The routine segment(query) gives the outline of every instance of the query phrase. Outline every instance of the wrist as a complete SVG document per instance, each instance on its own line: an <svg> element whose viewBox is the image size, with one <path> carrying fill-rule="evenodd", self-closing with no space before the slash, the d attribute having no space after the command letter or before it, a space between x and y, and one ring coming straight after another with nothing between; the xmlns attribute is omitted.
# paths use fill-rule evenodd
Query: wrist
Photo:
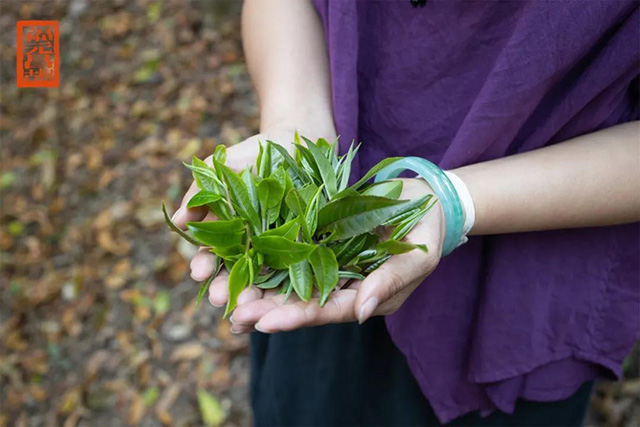
<svg viewBox="0 0 640 427"><path fill-rule="evenodd" d="M287 108L281 106L277 108L262 108L260 114L260 132L265 133L285 131L293 132L297 130L300 134L312 139L316 139L322 137L329 140L335 139L337 135L330 107L320 108L308 106L306 102L305 104L301 104L296 108Z"/></svg>

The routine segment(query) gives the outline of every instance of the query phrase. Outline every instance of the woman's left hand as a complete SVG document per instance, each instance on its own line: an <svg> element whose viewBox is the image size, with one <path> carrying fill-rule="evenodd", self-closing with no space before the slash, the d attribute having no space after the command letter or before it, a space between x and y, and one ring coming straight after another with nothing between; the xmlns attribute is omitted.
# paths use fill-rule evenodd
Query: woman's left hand
<svg viewBox="0 0 640 427"><path fill-rule="evenodd" d="M317 297L307 302L300 301L293 293L286 302L284 295L278 295L276 290L263 291L254 286L245 290L238 298L238 305L231 317L232 324L231 331L235 333L243 333L255 330L267 333L292 330L303 327L335 323L349 322L357 320L361 323L373 315L386 315L395 312L409 296L414 289L434 270L440 260L442 243L444 236L444 222L441 206L437 203L404 239L408 242L427 245L429 253L419 250L414 250L404 254L393 256L363 280L354 282L347 288L334 291L324 306L320 308ZM404 179L401 199L414 199L433 192L426 182L420 179ZM226 274L221 274L211 286L209 299L213 304L220 305L224 303L216 295L216 288L226 283Z"/></svg>

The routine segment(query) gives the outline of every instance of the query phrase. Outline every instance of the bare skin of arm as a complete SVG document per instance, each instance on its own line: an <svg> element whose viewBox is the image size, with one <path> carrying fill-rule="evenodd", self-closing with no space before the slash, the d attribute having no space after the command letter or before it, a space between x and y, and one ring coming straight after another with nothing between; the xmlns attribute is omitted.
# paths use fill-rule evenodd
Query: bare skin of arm
<svg viewBox="0 0 640 427"><path fill-rule="evenodd" d="M466 183L472 196L476 210L476 222L471 234L480 235L610 225L640 221L640 122L630 122L540 149L495 160L462 167L453 171Z"/></svg>

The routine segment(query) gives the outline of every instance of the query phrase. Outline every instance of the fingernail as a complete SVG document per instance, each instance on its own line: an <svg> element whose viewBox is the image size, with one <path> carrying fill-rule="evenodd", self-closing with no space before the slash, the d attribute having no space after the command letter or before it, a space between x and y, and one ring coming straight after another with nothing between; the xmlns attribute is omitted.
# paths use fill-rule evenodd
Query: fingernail
<svg viewBox="0 0 640 427"><path fill-rule="evenodd" d="M182 207L180 207L173 215L171 219L172 222L175 222L175 218L180 214L182 214L182 211L185 209Z"/></svg>
<svg viewBox="0 0 640 427"><path fill-rule="evenodd" d="M213 302L211 298L209 297L208 299L211 305L218 308L222 307L222 305L218 305L218 304Z"/></svg>
<svg viewBox="0 0 640 427"><path fill-rule="evenodd" d="M232 314L229 318L229 320L233 325L234 321L233 316Z"/></svg>
<svg viewBox="0 0 640 427"><path fill-rule="evenodd" d="M268 333L270 332L264 329L260 326L259 322L255 324L254 327L257 331L264 333Z"/></svg>
<svg viewBox="0 0 640 427"><path fill-rule="evenodd" d="M359 324L363 323L372 315L378 304L378 298L374 296L368 300L362 305L359 313L358 320Z"/></svg>

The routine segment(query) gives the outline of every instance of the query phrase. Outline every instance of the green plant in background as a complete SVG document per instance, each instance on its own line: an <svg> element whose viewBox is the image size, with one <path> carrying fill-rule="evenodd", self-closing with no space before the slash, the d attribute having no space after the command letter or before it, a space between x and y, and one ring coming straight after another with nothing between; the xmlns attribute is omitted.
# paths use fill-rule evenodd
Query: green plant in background
<svg viewBox="0 0 640 427"><path fill-rule="evenodd" d="M362 279L392 256L416 249L426 251L426 246L401 241L433 205L431 194L415 200L400 200L402 181L392 180L375 183L368 182L376 173L401 158L388 158L378 163L353 185L348 185L352 162L359 148L352 145L344 156L337 156L335 144L322 139L313 142L296 134L294 142L295 152L293 156L283 147L270 141L261 144L255 168L248 168L238 173L226 166L226 149L221 144L215 148L211 166L195 157L190 165L184 164L189 168L200 191L188 201L188 208L206 206L218 217L216 221L187 223L187 232L182 231L172 223L163 204L164 218L172 229L192 244L209 248L216 256L216 268L212 276L203 283L197 297L199 303L223 265L229 272L229 299L225 313L225 317L235 308L238 295L250 284L263 289L276 289L288 297L293 290L303 301L310 301L315 287L318 291L320 305L324 305L340 280Z"/></svg>

